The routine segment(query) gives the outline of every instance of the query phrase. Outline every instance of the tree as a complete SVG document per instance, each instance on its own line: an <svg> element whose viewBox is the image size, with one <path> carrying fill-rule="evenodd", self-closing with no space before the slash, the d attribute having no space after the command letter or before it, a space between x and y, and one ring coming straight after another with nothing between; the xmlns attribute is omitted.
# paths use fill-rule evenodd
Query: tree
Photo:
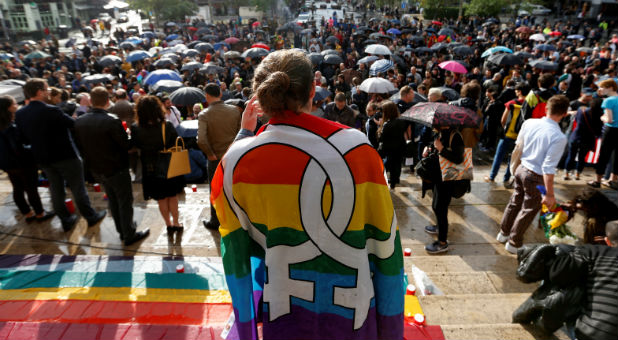
<svg viewBox="0 0 618 340"><path fill-rule="evenodd" d="M184 16L191 15L197 10L197 6L193 1L187 0L177 0L173 1L165 0L128 0L130 7L134 9L140 9L146 12L152 12L155 19L155 23L158 27L159 20L167 20L184 19Z"/></svg>
<svg viewBox="0 0 618 340"><path fill-rule="evenodd" d="M500 12L504 10L506 4L506 0L470 0L470 2L465 5L465 14L468 16L478 16L482 17L497 16Z"/></svg>

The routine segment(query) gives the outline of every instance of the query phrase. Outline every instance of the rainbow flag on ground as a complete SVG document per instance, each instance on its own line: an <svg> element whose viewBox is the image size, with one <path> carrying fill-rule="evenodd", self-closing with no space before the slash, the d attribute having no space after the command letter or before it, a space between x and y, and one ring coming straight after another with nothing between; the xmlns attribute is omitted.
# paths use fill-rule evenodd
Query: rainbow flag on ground
<svg viewBox="0 0 618 340"><path fill-rule="evenodd" d="M168 259L155 256L143 257L105 256L1 255L0 260L0 340L59 339L131 339L136 340L167 339L171 340L194 339L220 339L226 323L232 312L231 300L225 281L222 264L219 258L186 257L182 259ZM176 273L176 266L183 264L184 273Z"/></svg>
<svg viewBox="0 0 618 340"><path fill-rule="evenodd" d="M234 143L224 157L212 183L211 200L215 205L221 225L222 244L221 248L227 283L232 297L236 321L232 335L244 340L258 338L258 323L262 323L263 339L401 339L403 335L404 288L403 279L403 259L395 214L380 157L360 131L310 115L287 112L283 118L273 119L256 137L243 139Z"/></svg>

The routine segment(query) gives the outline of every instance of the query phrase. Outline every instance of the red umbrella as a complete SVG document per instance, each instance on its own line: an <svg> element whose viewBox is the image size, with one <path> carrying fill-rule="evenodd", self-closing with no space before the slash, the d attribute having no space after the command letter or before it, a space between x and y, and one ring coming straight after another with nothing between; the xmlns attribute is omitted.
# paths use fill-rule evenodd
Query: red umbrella
<svg viewBox="0 0 618 340"><path fill-rule="evenodd" d="M261 23L257 21L253 23L252 26L255 27L259 26Z"/></svg>
<svg viewBox="0 0 618 340"><path fill-rule="evenodd" d="M270 47L267 45L263 43L256 43L251 46L251 48L262 48L270 51Z"/></svg>
<svg viewBox="0 0 618 340"><path fill-rule="evenodd" d="M427 126L438 127L438 126L445 127L449 126L458 127L479 127L481 120L481 116L478 115L472 110L458 106L445 103L433 102L426 102L417 104L403 113L401 117L404 119L413 121Z"/></svg>
<svg viewBox="0 0 618 340"><path fill-rule="evenodd" d="M187 29L191 31L195 31L194 32L198 30L196 27L188 27Z"/></svg>
<svg viewBox="0 0 618 340"><path fill-rule="evenodd" d="M89 22L91 23L95 23L98 22L98 19L93 19Z"/></svg>
<svg viewBox="0 0 618 340"><path fill-rule="evenodd" d="M548 34L551 36L561 36L562 34L561 32L557 31L553 31Z"/></svg>
<svg viewBox="0 0 618 340"><path fill-rule="evenodd" d="M440 23L442 22L436 21L435 20L431 22L431 24L441 26L444 24Z"/></svg>
<svg viewBox="0 0 618 340"><path fill-rule="evenodd" d="M241 40L235 37L230 37L228 38L227 38L223 41L231 45L234 44L238 43Z"/></svg>
<svg viewBox="0 0 618 340"><path fill-rule="evenodd" d="M533 30L529 27L526 26L522 26L518 28L515 31L518 33L531 33L532 31Z"/></svg>

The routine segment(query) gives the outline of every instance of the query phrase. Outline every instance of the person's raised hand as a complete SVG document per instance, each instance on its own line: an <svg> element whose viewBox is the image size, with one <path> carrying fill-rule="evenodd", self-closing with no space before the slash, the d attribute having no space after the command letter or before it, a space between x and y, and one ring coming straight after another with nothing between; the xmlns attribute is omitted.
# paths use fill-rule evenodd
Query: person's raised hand
<svg viewBox="0 0 618 340"><path fill-rule="evenodd" d="M257 125L257 119L258 115L262 113L261 107L260 107L256 97L254 95L246 104L245 109L242 115L241 125L241 129L246 129L252 131L254 131Z"/></svg>

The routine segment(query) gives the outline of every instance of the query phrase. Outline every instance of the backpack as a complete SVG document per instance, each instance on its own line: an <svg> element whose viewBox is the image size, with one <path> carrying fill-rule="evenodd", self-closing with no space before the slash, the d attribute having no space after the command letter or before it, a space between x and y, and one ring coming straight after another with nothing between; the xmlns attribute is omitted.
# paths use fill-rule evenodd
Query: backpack
<svg viewBox="0 0 618 340"><path fill-rule="evenodd" d="M505 137L513 139L517 139L518 134L520 130L524 120L521 114L520 115L522 106L514 102L511 107L511 113L508 118L506 122L505 129Z"/></svg>
<svg viewBox="0 0 618 340"><path fill-rule="evenodd" d="M536 97L537 101L537 105L533 109L531 118L535 119L536 118L542 118L546 116L546 108L547 104L546 100L541 97L535 92L534 94Z"/></svg>

